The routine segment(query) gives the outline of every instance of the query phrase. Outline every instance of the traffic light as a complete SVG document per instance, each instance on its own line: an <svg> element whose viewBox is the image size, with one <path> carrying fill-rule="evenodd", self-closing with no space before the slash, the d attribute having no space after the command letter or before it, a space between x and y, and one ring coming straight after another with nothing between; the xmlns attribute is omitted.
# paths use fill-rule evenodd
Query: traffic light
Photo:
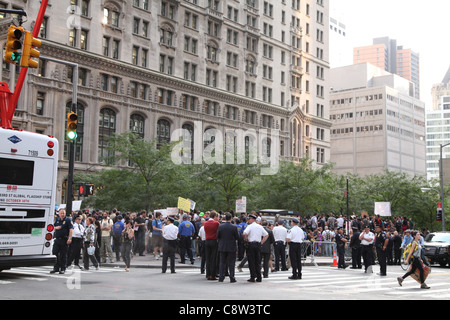
<svg viewBox="0 0 450 320"><path fill-rule="evenodd" d="M41 45L41 41L37 39L35 39L29 31L25 31L25 35L23 49L22 54L21 67L23 67L38 68L39 64L39 62L32 59L33 58L39 58L40 54L40 52L33 48L39 48Z"/></svg>
<svg viewBox="0 0 450 320"><path fill-rule="evenodd" d="M436 221L441 222L442 220L442 208L437 208L437 210Z"/></svg>
<svg viewBox="0 0 450 320"><path fill-rule="evenodd" d="M72 141L76 139L77 137L77 121L78 117L76 113L74 112L70 112L67 116L67 136L68 140Z"/></svg>
<svg viewBox="0 0 450 320"><path fill-rule="evenodd" d="M95 186L92 184L81 184L79 187L79 196L89 196L94 195L94 190Z"/></svg>
<svg viewBox="0 0 450 320"><path fill-rule="evenodd" d="M21 27L10 26L8 30L6 47L5 56L4 58L6 62L15 64L19 62L21 59L21 53L17 51L23 48L22 47L21 39L24 32L24 29Z"/></svg>

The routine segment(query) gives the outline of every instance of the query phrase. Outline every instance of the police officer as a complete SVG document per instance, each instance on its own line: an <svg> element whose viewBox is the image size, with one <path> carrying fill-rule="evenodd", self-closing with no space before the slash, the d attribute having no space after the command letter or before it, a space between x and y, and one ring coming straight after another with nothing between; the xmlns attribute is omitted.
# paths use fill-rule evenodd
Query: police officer
<svg viewBox="0 0 450 320"><path fill-rule="evenodd" d="M375 246L379 264L380 266L380 271L379 275L382 276L386 276L387 262L387 252L386 250L389 240L385 233L382 229L380 225L376 225L376 233Z"/></svg>
<svg viewBox="0 0 450 320"><path fill-rule="evenodd" d="M343 233L343 229L342 227L338 227L338 232L335 237L336 247L337 245L338 263L338 268L342 268L344 269L348 267L345 263L345 249L348 240L345 237Z"/></svg>
<svg viewBox="0 0 450 320"><path fill-rule="evenodd" d="M273 230L274 239L275 243L274 242L275 265L275 271L280 271L280 259L281 261L281 270L284 271L288 270L286 263L286 253L285 251L287 234L287 230L284 226L284 220L280 219L278 222L278 226L274 227Z"/></svg>
<svg viewBox="0 0 450 320"><path fill-rule="evenodd" d="M373 263L374 259L373 258L373 251L372 251L374 239L374 235L370 230L370 226L366 223L364 232L361 233L359 238L361 242L362 250L362 256L364 261L365 273L372 273L372 271L371 267Z"/></svg>
<svg viewBox="0 0 450 320"><path fill-rule="evenodd" d="M362 251L361 245L361 241L359 240L360 232L358 228L359 227L353 227L353 232L352 236L350 240L350 245L352 252L352 265L351 269L362 269L362 256L361 249Z"/></svg>
<svg viewBox="0 0 450 320"><path fill-rule="evenodd" d="M72 220L66 216L66 211L62 208L59 212L54 224L55 227L53 248L52 252L56 257L56 263L53 269L50 273L54 273L58 272L64 275L67 263L68 246L72 243L73 227Z"/></svg>
<svg viewBox="0 0 450 320"><path fill-rule="evenodd" d="M250 224L243 232L244 240L248 242L247 254L249 267L250 271L250 278L246 281L251 282L262 282L261 269L261 245L268 239L269 235L265 229L260 225L256 221L257 217L253 214L250 214L248 220Z"/></svg>
<svg viewBox="0 0 450 320"><path fill-rule="evenodd" d="M289 255L291 263L292 271L292 275L288 278L292 280L297 280L302 278L301 252L301 244L305 238L305 234L302 229L298 227L299 221L297 218L292 218L291 223L292 227L288 232L286 240L289 244Z"/></svg>
<svg viewBox="0 0 450 320"><path fill-rule="evenodd" d="M170 263L171 273L175 273L175 253L177 249L178 228L173 224L175 220L173 217L168 217L166 221L166 225L162 228L162 233L164 240L163 254L162 269L162 273L166 273L168 260L170 257Z"/></svg>

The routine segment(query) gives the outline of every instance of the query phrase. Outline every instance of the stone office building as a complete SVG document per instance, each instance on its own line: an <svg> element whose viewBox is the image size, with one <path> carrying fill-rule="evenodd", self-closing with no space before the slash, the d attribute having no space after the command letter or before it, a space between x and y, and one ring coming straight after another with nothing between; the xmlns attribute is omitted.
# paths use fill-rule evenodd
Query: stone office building
<svg viewBox="0 0 450 320"><path fill-rule="evenodd" d="M105 166L108 138L114 134L132 130L147 139L157 139L159 144L170 140L174 130L182 128L188 131L187 139L195 140L209 128L220 130L267 130L269 138L260 145L266 146L277 145L280 159L296 161L306 156L316 160L318 166L330 160L330 133L328 86L329 62L328 37L329 27L328 0L130 0L50 0L41 31L42 48L39 69L29 69L12 125L22 129L56 136L61 142L65 140L65 127L66 115L72 100L73 82L73 68L46 60L45 56L79 64L77 113L79 117L78 138L76 142L75 169L78 173L98 170ZM15 9L23 8L29 15L24 27L32 31L41 1L0 0L0 7ZM68 167L67 142L61 143L57 203L65 201L64 194ZM19 67L3 63L2 81L8 82L13 91ZM6 40L6 31L13 17L3 14L0 21L2 47ZM276 141L270 141L270 131L277 132Z"/></svg>

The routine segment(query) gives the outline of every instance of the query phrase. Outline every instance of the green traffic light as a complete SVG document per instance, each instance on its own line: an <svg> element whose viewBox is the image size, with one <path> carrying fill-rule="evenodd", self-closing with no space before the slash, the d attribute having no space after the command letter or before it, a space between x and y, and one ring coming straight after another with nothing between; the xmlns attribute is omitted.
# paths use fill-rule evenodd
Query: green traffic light
<svg viewBox="0 0 450 320"><path fill-rule="evenodd" d="M21 57L21 55L19 53L15 52L14 51L11 55L11 59L9 60L14 61L20 61Z"/></svg>
<svg viewBox="0 0 450 320"><path fill-rule="evenodd" d="M67 134L67 138L70 140L75 140L77 137L77 133L73 131L69 131Z"/></svg>

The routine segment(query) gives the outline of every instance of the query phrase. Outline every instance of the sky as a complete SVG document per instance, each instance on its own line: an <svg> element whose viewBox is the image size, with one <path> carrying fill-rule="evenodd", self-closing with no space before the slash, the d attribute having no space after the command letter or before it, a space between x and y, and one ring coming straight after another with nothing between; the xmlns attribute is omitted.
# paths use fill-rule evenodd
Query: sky
<svg viewBox="0 0 450 320"><path fill-rule="evenodd" d="M426 103L426 109L431 108L431 89L433 85L441 82L450 66L450 0L431 0L427 1L419 0L330 0L330 15L335 16L346 25L347 35L352 47L371 45L373 38L386 37L397 40L397 44L405 49L411 49L420 54L420 80L421 100Z"/></svg>

